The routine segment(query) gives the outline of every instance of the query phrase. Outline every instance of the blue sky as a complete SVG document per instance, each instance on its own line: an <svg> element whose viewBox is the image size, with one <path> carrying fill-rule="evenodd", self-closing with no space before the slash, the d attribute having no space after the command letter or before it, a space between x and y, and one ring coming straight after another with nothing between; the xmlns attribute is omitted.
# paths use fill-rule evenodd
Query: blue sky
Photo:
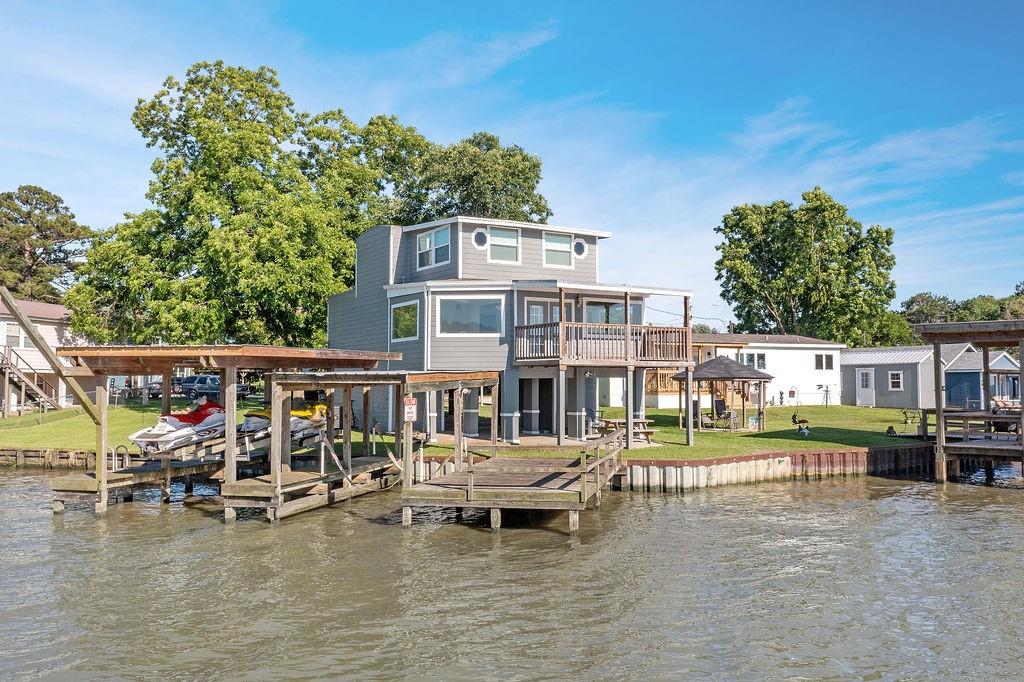
<svg viewBox="0 0 1024 682"><path fill-rule="evenodd" d="M5 104L0 109L0 189L36 183L62 195L84 223L107 228L125 212L142 209L152 155L128 120L137 98L151 95L167 75L179 75L195 60L220 58L236 64L273 66L301 110L341 107L359 121L377 113L395 113L436 141L451 142L485 129L540 155L546 165L542 188L555 213L552 222L611 230L601 257L602 280L692 288L698 316L728 318L713 276L715 226L734 203L798 198L817 183L849 206L857 219L896 228L898 301L922 289L963 297L977 293L1007 294L1024 275L1024 43L1018 36L1024 9L1011 3L908 3L406 3L95 3L0 3L0 71ZM656 306L675 311L679 303L665 300Z"/></svg>

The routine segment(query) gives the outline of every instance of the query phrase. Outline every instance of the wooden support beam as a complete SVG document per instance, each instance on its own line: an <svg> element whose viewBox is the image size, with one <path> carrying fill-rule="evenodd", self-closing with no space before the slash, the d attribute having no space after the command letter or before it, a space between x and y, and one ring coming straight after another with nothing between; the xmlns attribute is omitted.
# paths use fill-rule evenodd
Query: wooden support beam
<svg viewBox="0 0 1024 682"><path fill-rule="evenodd" d="M371 396L372 386L362 386L362 437L363 455L366 456L370 454L370 441L372 424L371 413Z"/></svg>
<svg viewBox="0 0 1024 682"><path fill-rule="evenodd" d="M634 403L635 399L634 388L634 367L628 367L625 373L626 388L625 423L625 446L628 450L633 447L634 437L634 422L633 415L635 408Z"/></svg>
<svg viewBox="0 0 1024 682"><path fill-rule="evenodd" d="M285 393L282 387L275 382L273 375L269 373L264 377L270 387L271 399L270 468L269 476L274 490L275 499L280 500L281 494L281 479L283 455L283 446L285 438L290 439L290 434L282 438L282 431L289 432L290 415L285 413Z"/></svg>
<svg viewBox="0 0 1024 682"><path fill-rule="evenodd" d="M463 460L464 449L463 430L464 415L463 412L463 389L459 388L454 391L453 401L454 435L454 459L457 471L462 472L464 467Z"/></svg>
<svg viewBox="0 0 1024 682"><path fill-rule="evenodd" d="M224 465L224 483L234 483L237 479L237 390L238 374L237 367L232 364L224 368L221 372L222 379L221 390L224 394L225 422ZM235 519L235 512L234 508L224 507L224 521L229 521ZM165 384L164 393L168 393L169 384ZM165 382L170 374L165 374Z"/></svg>
<svg viewBox="0 0 1024 682"><path fill-rule="evenodd" d="M694 445L694 437L693 433L694 429L693 400L693 368L686 368L686 389L685 393L686 407L686 441L688 447ZM699 404L698 406L698 415L699 413Z"/></svg>
<svg viewBox="0 0 1024 682"><path fill-rule="evenodd" d="M161 413L165 415L170 413L172 409L173 379L173 372L169 369L164 371L162 377L161 400Z"/></svg>
<svg viewBox="0 0 1024 682"><path fill-rule="evenodd" d="M502 421L501 419L500 402L501 387L500 380L492 387L491 394L491 416L490 420L492 456L496 455L497 444L499 437L499 432Z"/></svg>
<svg viewBox="0 0 1024 682"><path fill-rule="evenodd" d="M556 432L556 439L557 445L561 446L565 444L566 440L566 368L561 365L558 369L555 385L554 408L554 424Z"/></svg>
<svg viewBox="0 0 1024 682"><path fill-rule="evenodd" d="M945 435L944 401L945 393L945 373L941 357L941 343L933 343L933 364L935 395L936 425L935 468L935 476L936 482L942 483L946 482Z"/></svg>
<svg viewBox="0 0 1024 682"><path fill-rule="evenodd" d="M342 460L346 471L351 471L352 463L352 436L353 420L352 397L352 386L347 384L342 387L342 419L343 455ZM332 433L331 447L333 451L333 431ZM332 392L332 403L333 401L333 390Z"/></svg>
<svg viewBox="0 0 1024 682"><path fill-rule="evenodd" d="M402 447L401 451L402 461L402 482L403 488L407 490L413 486L413 471L414 467L413 456L413 424L412 420L405 420L404 409L397 415L400 420L402 437L401 439ZM402 396L404 406L404 398L408 397L412 397L412 393L407 393ZM401 395L401 390L396 392Z"/></svg>
<svg viewBox="0 0 1024 682"><path fill-rule="evenodd" d="M490 523L491 529L495 531L500 529L501 525L501 508L490 508Z"/></svg>
<svg viewBox="0 0 1024 682"><path fill-rule="evenodd" d="M0 286L0 299L8 311L16 320L47 362L59 380L64 381L84 410L96 424L100 424L101 416L96 404L92 401L74 378L68 375L63 364L29 318L20 308L9 290L5 287ZM9 391L5 397L5 402L9 401Z"/></svg>
<svg viewBox="0 0 1024 682"><path fill-rule="evenodd" d="M95 474L98 495L95 507L96 513L103 514L107 509L108 500L106 454L107 448L107 417L109 397L109 378L105 375L101 375L97 377L95 410L96 408L96 437Z"/></svg>

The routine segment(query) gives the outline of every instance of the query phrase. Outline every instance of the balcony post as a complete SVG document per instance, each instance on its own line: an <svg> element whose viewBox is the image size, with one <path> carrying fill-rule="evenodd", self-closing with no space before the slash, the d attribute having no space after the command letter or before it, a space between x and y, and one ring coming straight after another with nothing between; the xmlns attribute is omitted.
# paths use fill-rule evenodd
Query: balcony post
<svg viewBox="0 0 1024 682"><path fill-rule="evenodd" d="M630 295L628 291L624 293L624 311L625 333L625 341L626 361L631 364L634 356L633 342L631 325L630 302Z"/></svg>
<svg viewBox="0 0 1024 682"><path fill-rule="evenodd" d="M688 361L693 361L692 352L691 314L690 297L686 295L683 300L684 305L685 351L685 359Z"/></svg>
<svg viewBox="0 0 1024 682"><path fill-rule="evenodd" d="M559 288L558 342L559 352L559 360L565 359L566 351L566 344L565 333L566 329L565 318L565 292L563 288Z"/></svg>

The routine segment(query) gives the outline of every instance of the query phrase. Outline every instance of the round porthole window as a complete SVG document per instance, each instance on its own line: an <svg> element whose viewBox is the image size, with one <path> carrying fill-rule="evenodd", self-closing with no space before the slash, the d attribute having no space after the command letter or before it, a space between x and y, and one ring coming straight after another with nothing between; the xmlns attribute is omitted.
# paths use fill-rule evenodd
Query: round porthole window
<svg viewBox="0 0 1024 682"><path fill-rule="evenodd" d="M572 247L575 257L579 258L583 258L587 255L588 251L588 246L586 242L580 239L576 239L573 243Z"/></svg>
<svg viewBox="0 0 1024 682"><path fill-rule="evenodd" d="M482 249L487 247L488 241L488 235L486 231L482 229L479 229L474 232L472 237L473 243L478 249Z"/></svg>

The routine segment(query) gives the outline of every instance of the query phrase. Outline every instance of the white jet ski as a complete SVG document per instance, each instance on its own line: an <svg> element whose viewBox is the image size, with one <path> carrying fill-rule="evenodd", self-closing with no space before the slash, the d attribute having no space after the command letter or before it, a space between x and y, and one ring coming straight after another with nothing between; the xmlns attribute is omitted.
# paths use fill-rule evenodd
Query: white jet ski
<svg viewBox="0 0 1024 682"><path fill-rule="evenodd" d="M196 407L187 413L176 413L160 416L155 426L131 434L128 439L140 448L144 454L152 454L203 441L222 436L225 430L225 411L223 406L202 396L196 402Z"/></svg>

